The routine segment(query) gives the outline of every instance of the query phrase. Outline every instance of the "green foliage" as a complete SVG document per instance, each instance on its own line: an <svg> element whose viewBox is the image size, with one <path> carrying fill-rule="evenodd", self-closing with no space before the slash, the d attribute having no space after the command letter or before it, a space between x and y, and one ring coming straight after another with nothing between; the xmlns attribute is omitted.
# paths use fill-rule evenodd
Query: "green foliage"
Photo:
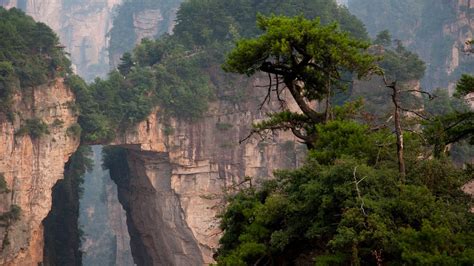
<svg viewBox="0 0 474 266"><path fill-rule="evenodd" d="M469 94L474 92L474 76L465 74L463 75L462 75L456 86L456 92L455 92L454 96L459 97L463 97Z"/></svg>
<svg viewBox="0 0 474 266"><path fill-rule="evenodd" d="M389 155L386 150L382 154L380 147L386 146L395 143L395 138L386 132L382 132L371 133L369 127L361 125L356 122L346 121L336 121L329 122L325 125L316 125L318 137L315 145L315 149L310 152L313 158L319 162L325 164L331 163L343 155L351 156L367 163L375 164L378 159L385 158Z"/></svg>
<svg viewBox="0 0 474 266"><path fill-rule="evenodd" d="M4 213L0 214L0 221L4 221L10 224L13 222L17 221L20 219L22 210L21 209L18 205L12 204L9 211Z"/></svg>
<svg viewBox="0 0 474 266"><path fill-rule="evenodd" d="M0 61L0 113L6 114L8 115L12 112L11 108L12 104L12 98L14 91L15 82L14 73L14 69L12 63L7 61Z"/></svg>
<svg viewBox="0 0 474 266"><path fill-rule="evenodd" d="M378 33L374 41L374 44L381 45L385 47L390 47L392 44L392 37L389 31L387 30L385 30Z"/></svg>
<svg viewBox="0 0 474 266"><path fill-rule="evenodd" d="M343 78L346 73L357 74L358 78L364 77L376 68L375 63L376 58L368 53L368 43L359 40L340 30L337 24L322 25L319 19L309 20L301 16L292 18L281 16L273 16L269 17L259 16L257 24L264 33L256 38L243 39L238 42L236 48L229 53L223 68L227 71L250 75L260 71L275 76L275 80L283 83L302 111L302 114L293 113L287 110L271 115L270 119L253 126L256 132L267 130L290 130L310 147L317 137L312 127L316 124L326 121L331 117L332 110L328 104L326 112L321 112L309 104L311 101L329 98L338 90L345 90L347 83Z"/></svg>
<svg viewBox="0 0 474 266"><path fill-rule="evenodd" d="M66 193L77 196L79 199L82 195L82 185L84 181L84 176L87 171L91 171L93 166L93 160L91 159L92 151L90 146L81 145L76 151L70 158L65 167L65 174L67 182L65 189L70 190Z"/></svg>
<svg viewBox="0 0 474 266"><path fill-rule="evenodd" d="M121 62L117 68L121 75L122 74L124 76L128 75L130 72L130 71L134 64L132 57L130 53L127 52L123 54L123 55L120 59Z"/></svg>
<svg viewBox="0 0 474 266"><path fill-rule="evenodd" d="M198 52L193 54L179 49L172 51L160 61L153 66L157 83L156 92L157 101L172 115L180 118L195 119L201 117L207 109L208 102L211 98L213 91L210 81L203 68L204 55Z"/></svg>
<svg viewBox="0 0 474 266"><path fill-rule="evenodd" d="M401 42L398 42L395 47L392 47L390 37L387 33L381 32L377 37L375 43L381 42L389 45L384 47L388 48L383 55L383 59L380 63L380 65L386 72L389 78L401 82L405 82L415 80L420 80L424 76L425 70L425 63L420 59L419 59L418 55L409 51L403 46Z"/></svg>
<svg viewBox="0 0 474 266"><path fill-rule="evenodd" d="M48 127L48 126L45 122L40 119L36 118L32 118L34 119L27 119L22 125L15 133L16 136L20 136L29 135L31 138L36 139L48 134L50 134Z"/></svg>
<svg viewBox="0 0 474 266"><path fill-rule="evenodd" d="M51 126L56 128L60 128L64 125L64 121L60 119L55 119L51 125Z"/></svg>
<svg viewBox="0 0 474 266"><path fill-rule="evenodd" d="M70 126L67 130L68 135L72 136L77 138L81 136L82 129L80 125L78 123L74 123L74 124Z"/></svg>
<svg viewBox="0 0 474 266"><path fill-rule="evenodd" d="M438 89L434 93L438 96L433 100L425 103L425 108L428 113L432 115L432 119L424 122L424 133L429 143L434 146L434 155L438 157L445 153L446 145L458 142L462 140L467 140L471 146L474 142L474 114L466 103L461 99L449 97L447 90ZM461 80L458 84L458 88L462 87L465 83ZM458 91L462 94L462 88Z"/></svg>
<svg viewBox="0 0 474 266"><path fill-rule="evenodd" d="M360 76L364 76L371 68L374 61L373 57L362 51L368 48L368 44L350 37L347 33L341 32L336 24L322 26L319 19L308 20L301 16L293 18L272 16L268 17L259 16L257 21L259 28L265 32L257 38L240 40L235 48L228 56L224 68L227 71L250 75L261 70L264 64L272 60L277 60L282 69L295 69L295 75L305 81L306 92L310 100L318 98L318 93L313 91L321 90L326 84L327 78L337 79L342 71L340 69L356 72ZM318 66L303 64L304 69L297 69L299 63L306 56ZM333 72L330 77L325 77L323 70ZM295 57L301 60L294 61ZM339 70L334 71L331 67Z"/></svg>
<svg viewBox="0 0 474 266"><path fill-rule="evenodd" d="M12 100L12 96L16 89L40 85L58 76L63 76L71 71L70 67L70 63L60 45L59 40L55 33L47 26L43 23L36 22L30 17L26 15L20 10L13 8L9 10L0 7L0 42L0 113L6 114L10 121L14 120L11 108Z"/></svg>
<svg viewBox="0 0 474 266"><path fill-rule="evenodd" d="M110 139L107 128L126 127L143 119L155 105L159 105L170 115L191 120L199 118L207 109L208 102L216 96L233 99L242 92L235 90L235 76L226 75L216 67L223 63L225 54L232 48L234 39L240 36L255 36L261 31L254 25L258 12L294 15L301 14L312 18L319 16L324 24L335 21L341 22L343 28L349 30L358 38L367 38L363 25L345 9L339 7L334 1L299 1L287 0L274 2L270 1L240 0L225 2L217 0L205 1L192 1L184 2L177 14L177 23L173 36L165 35L155 41L144 39L132 52L123 54L117 73L112 73L107 80L94 82L91 87L92 99L104 99L94 107L100 111L89 112L88 118L96 120L89 125L80 118L86 137L91 132L90 140ZM120 8L111 33L111 53L116 55L130 50L133 45L135 33L131 27L134 13L149 9L158 8L162 5L175 6L177 1L129 1ZM101 128L93 128L96 123ZM165 32L159 29L158 34ZM107 98L101 97L105 93ZM113 130L109 132L113 135Z"/></svg>
<svg viewBox="0 0 474 266"><path fill-rule="evenodd" d="M6 182L5 177L3 173L0 173L0 194L3 193L7 193L11 191L9 190Z"/></svg>
<svg viewBox="0 0 474 266"><path fill-rule="evenodd" d="M112 140L115 135L112 125L108 118L102 113L110 110L101 109L99 104L94 97L93 92L81 78L75 75L71 75L66 80L66 84L74 91L76 98L76 103L79 109L80 114L79 117L78 122L82 130L82 139L86 142L91 143L106 142Z"/></svg>
<svg viewBox="0 0 474 266"><path fill-rule="evenodd" d="M427 264L466 265L474 259L473 231L474 216L470 211L470 198L460 190L460 186L472 177L472 172L456 169L449 160L419 160L419 143L408 141L406 150L414 149L416 156L408 156L409 165L406 185L399 184L394 146L386 145L394 140L389 132L370 132L366 126L349 121L335 121L318 127L321 136L314 149L310 152L308 160L302 168L294 170L277 171L275 180L265 181L257 188L245 189L230 198L230 203L223 214L221 225L224 231L217 259L219 265L250 265L312 263L319 265L376 265L379 259L384 264Z"/></svg>
<svg viewBox="0 0 474 266"><path fill-rule="evenodd" d="M234 125L227 123L223 123L220 122L216 123L216 128L221 131L226 131L230 130L233 126Z"/></svg>

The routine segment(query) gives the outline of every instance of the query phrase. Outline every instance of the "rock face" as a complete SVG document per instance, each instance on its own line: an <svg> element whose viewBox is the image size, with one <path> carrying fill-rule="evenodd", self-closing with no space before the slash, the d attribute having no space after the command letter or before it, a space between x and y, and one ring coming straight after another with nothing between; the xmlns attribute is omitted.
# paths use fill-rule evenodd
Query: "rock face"
<svg viewBox="0 0 474 266"><path fill-rule="evenodd" d="M113 26L110 32L109 58L111 68L116 68L120 62L120 59L123 53L131 51L143 38L154 39L166 33L172 34L176 18L176 14L182 0L170 0L166 1L125 1L117 9L116 15L113 21Z"/></svg>
<svg viewBox="0 0 474 266"><path fill-rule="evenodd" d="M0 226L0 243L2 243L0 253L0 265L36 265L43 260L43 228L41 223L51 209L51 191L54 184L63 177L64 165L79 143L79 138L68 134L68 128L77 122L77 117L71 108L74 103L74 96L70 89L65 86L62 79L58 79L47 84L33 88L23 89L15 95L13 109L17 115L14 124L1 117L0 122L0 171L3 175L10 192L0 194L0 213L5 215L13 206L17 206L22 210L18 221L2 220ZM34 138L27 135L20 136L15 134L21 127L21 123L32 118L40 119L48 125L49 134Z"/></svg>
<svg viewBox="0 0 474 266"><path fill-rule="evenodd" d="M365 23L370 34L375 37L378 32L388 29L395 39L399 39L411 50L417 53L426 63L426 73L422 83L423 89L428 90L439 88L448 88L453 89L455 83L463 73L470 73L474 64L474 57L465 54L466 41L474 39L474 1L470 0L436 1L406 1L402 4L397 3L382 5L375 3L383 1L349 0L349 9ZM374 4L370 6L362 6L366 2ZM408 9L406 6L414 7Z"/></svg>
<svg viewBox="0 0 474 266"><path fill-rule="evenodd" d="M117 197L117 187L110 177L108 171L102 168L102 146L92 146L93 153L91 157L93 164L91 171L86 173L82 187L82 194L80 202L79 227L84 233L81 250L83 253L81 262L85 265L107 265L126 266L133 265L133 261L130 250L130 237L127 230L125 211L119 203Z"/></svg>
<svg viewBox="0 0 474 266"><path fill-rule="evenodd" d="M66 51L70 53L73 65L75 66L78 74L88 81L92 80L97 76L101 77L106 75L109 70L108 55L107 51L108 41L108 32L112 26L113 12L113 8L121 3L123 0L72 0L68 1L54 0L2 0L0 4L7 8L16 7L23 10L37 21L43 22L53 29L59 36L62 44L66 45Z"/></svg>
<svg viewBox="0 0 474 266"><path fill-rule="evenodd" d="M456 4L454 0L456 15L456 19L450 23L447 23L443 28L443 33L446 38L451 38L452 42L450 52L446 61L445 67L446 71L449 76L458 76L463 73L468 72L472 72L472 68L470 68L474 62L470 56L466 54L467 49L469 48L465 41L473 40L474 36L474 19L473 15L474 9L474 1L470 0L458 0ZM454 90L455 82L451 81L449 84L450 91Z"/></svg>
<svg viewBox="0 0 474 266"><path fill-rule="evenodd" d="M117 182L119 186L119 197L127 213L130 233L132 240L132 253L137 264L142 265L200 265L214 262L212 257L221 235L217 216L225 204L225 194L233 192L241 186L255 185L259 180L272 177L272 170L297 167L301 163L304 147L295 143L295 139L291 133L270 134L264 142L254 137L239 145L239 141L248 135L251 123L266 117L265 112L270 110L259 110L257 100L264 97L249 97L250 101L240 104L233 104L223 101L213 103L205 117L196 122L187 122L163 117L159 109L155 111L142 123L116 140L114 144L128 148L129 177L127 182ZM253 85L247 88L250 94L252 90ZM276 104L269 108L276 110ZM245 177L252 177L251 182Z"/></svg>

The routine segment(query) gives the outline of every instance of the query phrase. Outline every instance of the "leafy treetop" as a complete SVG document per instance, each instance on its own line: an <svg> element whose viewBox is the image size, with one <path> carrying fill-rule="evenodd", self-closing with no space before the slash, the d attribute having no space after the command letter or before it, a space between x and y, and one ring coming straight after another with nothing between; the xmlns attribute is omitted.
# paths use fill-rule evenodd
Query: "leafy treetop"
<svg viewBox="0 0 474 266"><path fill-rule="evenodd" d="M350 37L348 33L340 31L337 24L321 25L319 19L309 20L302 17L289 18L282 16L273 16L267 17L259 16L257 21L258 25L264 32L260 37L240 40L234 50L229 54L223 67L226 71L252 75L258 72L264 72L274 76L277 84L276 92L278 96L281 92L278 86L281 82L285 85L282 89L288 89L303 113L302 120L308 121L308 126L324 121L324 117L328 118L329 111L329 102L327 100L326 113L319 112L312 106L311 101L330 98L333 90L343 88L344 82L342 77L344 72L356 73L360 79L376 68L375 62L376 58L367 52L369 43ZM310 146L315 137L307 127L305 133L301 132L297 134ZM283 119L275 119L273 124L274 128L291 121ZM291 128L294 132L302 129L300 125L295 125ZM272 78L270 77L269 94L272 88Z"/></svg>
<svg viewBox="0 0 474 266"><path fill-rule="evenodd" d="M0 112L8 115L13 120L11 112L12 96L15 89L41 85L55 77L64 75L71 72L70 63L55 33L44 23L36 22L30 17L20 10L13 8L9 10L0 7L0 108Z"/></svg>

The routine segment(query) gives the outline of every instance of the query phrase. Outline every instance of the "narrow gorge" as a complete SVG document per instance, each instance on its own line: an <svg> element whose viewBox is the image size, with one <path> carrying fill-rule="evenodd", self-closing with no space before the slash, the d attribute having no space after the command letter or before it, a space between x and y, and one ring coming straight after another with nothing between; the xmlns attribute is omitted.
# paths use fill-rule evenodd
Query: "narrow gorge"
<svg viewBox="0 0 474 266"><path fill-rule="evenodd" d="M295 168L303 160L304 146L295 143L295 138L290 134L277 134L263 143L256 139L239 146L239 141L249 133L251 123L263 118L268 109L258 110L259 99L255 96L255 100L238 104L223 102L213 103L205 117L199 121L191 123L167 118L157 108L146 120L114 140L112 144L126 148L130 173L118 172L112 177L119 186L119 198L127 213L127 220L132 239L132 249L137 265L175 264L198 265L213 262L213 253L217 247L220 234L217 215L222 208L224 193L235 190L247 177L270 178L274 169ZM69 159L79 145L79 138L70 136L68 129L78 121L73 109L74 95L61 79L36 89L38 95L30 96L19 95L15 97L19 102L32 98L39 102L15 104L15 113L27 114L37 106L42 108L29 116L45 121L49 128L56 120L65 122L54 133L38 139L18 138L13 136L19 125L12 125L5 120L3 132L10 132L9 138L2 134L2 139L8 148L1 154L19 154L15 156L2 156L2 173L11 192L3 195L6 200L3 208L6 212L11 206L18 205L22 210L21 222L4 229L3 237L16 240L2 249L2 264L13 265L44 263L54 265L86 263L85 255L77 252L97 252L97 247L88 247L88 235L81 249L79 245L78 219L80 214L78 202L89 184L99 186L98 191L104 197L110 197L113 192L106 183L90 180L104 177L85 175L85 185L79 185L75 175L68 172ZM7 7L19 6L36 19L45 22L58 32L61 42L65 44L77 72L89 80L94 76L103 76L109 68L106 63L110 56L105 52L109 44L106 36L112 24L112 9L118 2L110 0L107 4L85 3L64 5L31 1L24 6L11 2L3 5ZM125 14L133 19L132 30L137 41L122 49L130 49L142 38L150 38L171 30L177 2L166 10L142 11L146 6L133 7L137 12ZM105 222L114 223L123 218L117 214L118 201L104 209L89 209L95 212L117 210L102 215ZM252 85L267 82L263 79L242 83L246 91L252 95ZM49 239L43 240L43 220L48 231ZM135 177L126 183L120 181L120 175ZM50 214L52 194L58 201ZM166 14L166 19L161 26L163 16L153 19L156 14ZM130 265L125 261L115 260L115 265ZM123 238L123 232L115 232L114 238ZM101 167L95 154L94 168ZM61 15L66 12L73 15L67 18ZM64 171L66 164L66 180L62 180ZM46 242L43 260L42 244ZM111 53L112 62L118 56ZM35 207L40 201L42 209ZM21 182L36 182L28 185ZM19 229L30 233L19 233ZM100 29L93 25L105 26Z"/></svg>
<svg viewBox="0 0 474 266"><path fill-rule="evenodd" d="M367 7L370 1L359 0L337 1L250 1L210 2L171 0L156 1L142 0L0 0L1 16L16 8L55 31L60 42L31 49L42 60L51 61L46 68L43 82L33 85L23 82L22 71L11 81L13 92L0 106L0 265L209 265L215 263L224 233L221 221L231 196L244 189L257 189L265 181L273 179L275 170L297 169L312 161L307 159L308 148L291 125L260 132L255 128L282 109L301 115L299 104L288 90L279 90L280 80L273 80L261 73L248 77L222 71L223 60L238 39L260 35L264 29L255 28L257 13L307 17L321 17L322 24L336 21L356 39L366 40L387 28L402 45L378 45L377 51L409 54L401 71L423 64L423 69L399 82L414 90L444 88L454 91L461 74L474 72L473 56L467 54L474 32L474 2L465 0L418 7L411 30L394 18L389 23L383 19L393 13L391 5ZM357 121L377 121L370 115L392 110L386 101L391 94L374 92L382 87L382 80L360 81L346 72L342 78L348 78L346 93L335 94L332 100L336 106L333 116L354 115L350 105L344 106L343 101L364 98L367 108ZM2 65L3 59L0 54L0 89L17 66ZM310 107L324 111L324 96L301 93L317 103ZM303 253L295 262L314 263L311 256L321 255L303 248ZM378 140L376 163L384 161L384 140ZM446 17L432 22L426 12L446 13ZM291 239L277 234L270 242L290 243ZM466 152L461 144L462 156L473 156L471 145ZM355 166L350 185L358 184ZM321 133L325 130L315 126L306 130ZM315 229L304 236L324 234ZM67 56L71 59L71 66L61 60ZM417 110L430 107L424 102ZM379 120L392 121L388 115ZM244 73L250 76L259 69ZM408 136L408 146L414 142ZM321 206L331 205L321 200ZM291 209L296 212L305 207ZM303 189L320 189L308 186Z"/></svg>

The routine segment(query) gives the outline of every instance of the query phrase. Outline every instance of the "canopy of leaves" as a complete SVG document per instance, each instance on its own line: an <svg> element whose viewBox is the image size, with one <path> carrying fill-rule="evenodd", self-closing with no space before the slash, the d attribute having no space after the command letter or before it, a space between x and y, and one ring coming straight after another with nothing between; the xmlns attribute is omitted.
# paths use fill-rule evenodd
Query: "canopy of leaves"
<svg viewBox="0 0 474 266"><path fill-rule="evenodd" d="M456 91L454 95L458 97L463 97L469 94L474 92L474 76L466 74L464 74L458 82L456 87Z"/></svg>
<svg viewBox="0 0 474 266"><path fill-rule="evenodd" d="M106 80L95 80L89 88L75 78L70 79L79 95L77 103L81 112L80 123L83 129L84 139L90 142L95 143L112 139L119 128L124 129L133 124L144 119L154 106L159 105L169 115L189 120L197 119L205 113L209 101L218 97L236 102L242 86L235 85L237 77L224 74L218 67L224 62L225 54L232 48L234 39L240 36L254 36L262 32L254 25L258 12L294 15L301 14L310 17L320 17L323 23L339 21L344 29L350 30L353 35L360 39L368 38L363 25L344 8L340 7L333 1L296 1L290 0L268 1L246 0L223 1L217 0L203 1L191 0L182 4L177 16L177 23L173 35L164 35L158 40L142 40L140 44L131 51L123 55L117 71L112 72ZM111 32L111 55L131 50L134 42L133 21L133 14L162 5L175 5L177 1L166 1L159 4L155 1L131 1L125 3L120 9Z"/></svg>
<svg viewBox="0 0 474 266"><path fill-rule="evenodd" d="M36 118L32 119L27 119L22 125L15 133L16 137L17 136L29 135L32 139L36 139L42 137L40 136L46 135L50 133L48 127L48 126L45 122L40 119Z"/></svg>
<svg viewBox="0 0 474 266"><path fill-rule="evenodd" d="M308 20L301 16L293 18L278 16L265 17L259 16L257 22L258 26L265 33L256 38L239 40L235 49L228 56L224 68L229 71L251 75L260 70L265 62L275 62L280 70L293 70L295 76L305 82L305 87L316 90L327 85L323 81L325 72L331 72L334 76L342 70L357 71L362 76L367 72L374 61L373 57L360 51L368 48L368 44L349 37L349 34L340 31L337 25L333 24L326 26L322 26L319 19ZM308 58L306 64L299 65L306 57ZM295 72L299 69L301 73ZM305 68L300 70L298 67Z"/></svg>
<svg viewBox="0 0 474 266"><path fill-rule="evenodd" d="M390 79L395 80L401 82L414 81L418 81L422 79L424 75L425 71L425 63L419 58L417 54L408 51L399 41L394 48L392 45L385 46L385 51L383 54L383 59L380 63L380 65L385 71L387 75ZM376 43L379 41L385 42L387 45L387 39L384 40L376 39Z"/></svg>
<svg viewBox="0 0 474 266"><path fill-rule="evenodd" d="M426 111L431 115L432 119L424 122L424 134L426 135L428 142L434 145L435 156L441 156L446 150L446 145L455 143L464 140L470 143L464 143L466 149L471 149L472 154L472 148L469 144L474 145L474 113L466 102L462 99L454 97L449 97L447 90L438 89L434 92L437 97L431 101L427 102L425 106ZM458 83L458 95L462 95L466 84L469 76L465 75L465 79L461 79ZM469 160L471 158L464 158Z"/></svg>
<svg viewBox="0 0 474 266"><path fill-rule="evenodd" d="M67 58L63 50L55 33L47 26L43 23L36 22L30 17L26 15L20 10L13 8L9 10L0 7L0 108L0 112L8 114L10 110L12 95L15 89L40 85L56 77L70 72L70 62Z"/></svg>
<svg viewBox="0 0 474 266"><path fill-rule="evenodd" d="M218 265L308 264L325 265L375 265L379 262L386 264L443 264L468 265L474 258L474 234L472 230L474 216L470 211L470 199L460 189L461 185L472 177L472 172L456 169L449 160L433 160L421 161L415 156L409 156L410 165L406 184L400 185L398 181L393 136L388 132L371 132L365 126L349 121L336 121L319 127L320 140L302 168L295 170L277 172L275 180L265 182L256 188L247 188L230 198L230 204L222 215L222 227L224 231L218 255ZM416 142L410 142L405 150L418 150Z"/></svg>
<svg viewBox="0 0 474 266"><path fill-rule="evenodd" d="M331 97L335 89L344 89L344 73L356 73L360 79L375 69L375 62L376 58L368 53L368 43L352 38L347 33L341 32L336 24L323 26L318 19L308 20L301 16L292 18L281 16L274 16L268 17L258 16L258 25L265 32L257 38L242 39L238 42L236 48L231 51L223 67L227 71L250 75L259 72L268 73L270 78L267 99L272 91L276 92L278 99L281 92L278 86L279 83L283 83L283 89L288 89L303 114L286 115L290 110L284 110L282 114L272 114L272 120L262 123L256 127L257 131L268 129L291 129L295 135L304 140L307 145L311 146L315 138L314 133L310 128L315 124L321 122L324 114L317 111L310 103L315 100L320 100ZM303 116L296 121L281 118ZM327 104L326 119L331 111ZM272 79L277 83L276 88L272 88Z"/></svg>

